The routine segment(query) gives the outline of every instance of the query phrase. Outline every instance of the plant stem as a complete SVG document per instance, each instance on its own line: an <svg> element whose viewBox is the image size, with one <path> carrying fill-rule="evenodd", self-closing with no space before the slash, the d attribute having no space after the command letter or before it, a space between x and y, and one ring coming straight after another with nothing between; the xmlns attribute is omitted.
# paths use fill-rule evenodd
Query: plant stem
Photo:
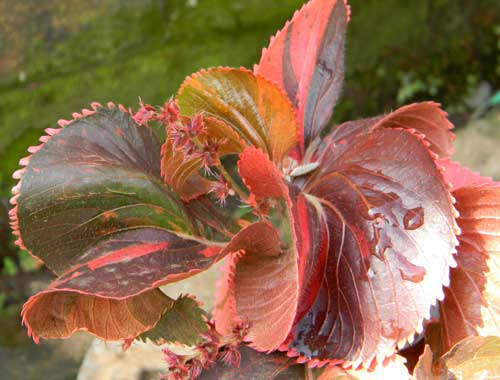
<svg viewBox="0 0 500 380"><path fill-rule="evenodd" d="M312 369L310 368L306 365L305 368L305 380L314 380L314 375Z"/></svg>
<svg viewBox="0 0 500 380"><path fill-rule="evenodd" d="M238 194L241 199L241 200L246 201L248 197L246 193L236 182L223 166L220 162L218 163L216 167L221 175L223 176L226 181L230 184L232 189Z"/></svg>

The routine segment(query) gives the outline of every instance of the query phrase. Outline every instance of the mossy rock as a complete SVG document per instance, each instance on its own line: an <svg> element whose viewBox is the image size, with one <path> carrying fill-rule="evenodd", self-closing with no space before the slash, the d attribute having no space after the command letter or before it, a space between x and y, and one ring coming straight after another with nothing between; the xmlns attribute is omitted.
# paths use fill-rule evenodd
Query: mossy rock
<svg viewBox="0 0 500 380"><path fill-rule="evenodd" d="M94 101L105 102L111 100L135 107L139 97L152 104L161 104L175 92L184 77L199 68L222 65L251 67L259 58L262 47L268 44L269 38L304 2L300 0L191 0L130 2L125 0L86 1L42 0L34 3L5 0L0 6L0 63L0 192L6 195L13 182L10 176L29 145L34 145L45 127L53 127L58 119L65 118ZM348 33L346 87L335 116L337 120L372 115L395 108L401 102L432 98L442 102L446 108L460 109L471 87L481 80L500 84L499 46L500 20L500 3L496 0L425 0L412 4L396 0L351 0L352 20Z"/></svg>

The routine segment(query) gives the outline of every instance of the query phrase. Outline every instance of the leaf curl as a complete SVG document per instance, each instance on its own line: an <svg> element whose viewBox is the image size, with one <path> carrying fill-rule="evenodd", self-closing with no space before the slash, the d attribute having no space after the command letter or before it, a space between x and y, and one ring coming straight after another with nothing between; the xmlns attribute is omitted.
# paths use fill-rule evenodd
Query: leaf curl
<svg viewBox="0 0 500 380"><path fill-rule="evenodd" d="M93 103L93 110L85 110L71 121L60 121L61 128L47 130L48 136L41 137L42 145L29 149L33 155L21 161L24 167L14 175L20 181L13 191L11 223L19 245L28 249L59 276L46 290L30 298L23 309L23 319L33 337L66 337L79 330L87 330L105 339L130 338L152 327L159 319L166 306L162 303L151 306L155 288L163 284L189 276L206 269L220 258L221 249L230 234L226 222L221 222L218 228L211 228L221 216L211 212L212 223L203 223L210 208L201 200L188 207L163 183L160 174L160 146L150 128L137 124L124 108L111 103L105 106ZM142 302L148 315L137 316L129 311ZM205 216L197 220L192 218L193 214ZM99 315L103 322L95 320L95 315Z"/></svg>
<svg viewBox="0 0 500 380"><path fill-rule="evenodd" d="M185 345L194 346L202 341L202 335L208 331L207 316L203 309L201 309L197 301L189 296L181 296L176 300L172 300L172 306L166 310L159 321L154 328L143 333L138 338L144 341L149 340L157 344L174 343L179 343Z"/></svg>
<svg viewBox="0 0 500 380"><path fill-rule="evenodd" d="M84 252L78 262L51 284L48 289L33 296L25 304L22 312L23 320L33 338L38 341L39 337L48 338L65 338L80 330L87 330L105 340L131 339L151 328L159 321L168 305L168 301L160 302L151 299L155 294L155 288L193 275L208 268L222 256L219 248L209 247L199 242L178 237L164 230L152 228L138 228L115 234ZM138 324L125 312L141 302L144 306L144 316L133 314L139 321L145 320L149 323Z"/></svg>

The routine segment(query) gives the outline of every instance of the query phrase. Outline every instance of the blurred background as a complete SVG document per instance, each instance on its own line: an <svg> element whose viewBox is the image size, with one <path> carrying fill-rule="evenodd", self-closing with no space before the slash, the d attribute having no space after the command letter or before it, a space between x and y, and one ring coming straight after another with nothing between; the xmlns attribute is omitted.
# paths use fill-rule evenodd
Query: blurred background
<svg viewBox="0 0 500 380"><path fill-rule="evenodd" d="M146 102L159 105L173 95L184 77L201 68L220 65L253 67L270 38L305 1L297 0L0 0L0 379L74 379L91 339L81 335L67 342L44 342L39 348L30 342L20 325L19 314L22 303L28 296L46 285L51 276L31 259L27 253L16 250L8 228L7 214L12 174L29 145L35 145L43 129L55 126L58 119L70 118L71 113L88 106L92 101L105 102L112 100L136 108L139 96ZM457 127L457 159L484 174L500 179L500 2L496 0L350 0L352 16L347 38L346 82L343 95L334 117L336 122L388 112L403 104L426 99L441 102Z"/></svg>

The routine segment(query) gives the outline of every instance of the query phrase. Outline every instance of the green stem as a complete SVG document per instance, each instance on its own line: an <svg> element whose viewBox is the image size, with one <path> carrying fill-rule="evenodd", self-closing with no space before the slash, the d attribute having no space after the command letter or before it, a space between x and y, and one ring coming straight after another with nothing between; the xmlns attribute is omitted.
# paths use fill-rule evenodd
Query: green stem
<svg viewBox="0 0 500 380"><path fill-rule="evenodd" d="M236 182L232 177L226 170L220 162L216 167L219 172L224 178L231 186L232 189L238 194L241 199L241 200L246 201L248 197L246 193Z"/></svg>

